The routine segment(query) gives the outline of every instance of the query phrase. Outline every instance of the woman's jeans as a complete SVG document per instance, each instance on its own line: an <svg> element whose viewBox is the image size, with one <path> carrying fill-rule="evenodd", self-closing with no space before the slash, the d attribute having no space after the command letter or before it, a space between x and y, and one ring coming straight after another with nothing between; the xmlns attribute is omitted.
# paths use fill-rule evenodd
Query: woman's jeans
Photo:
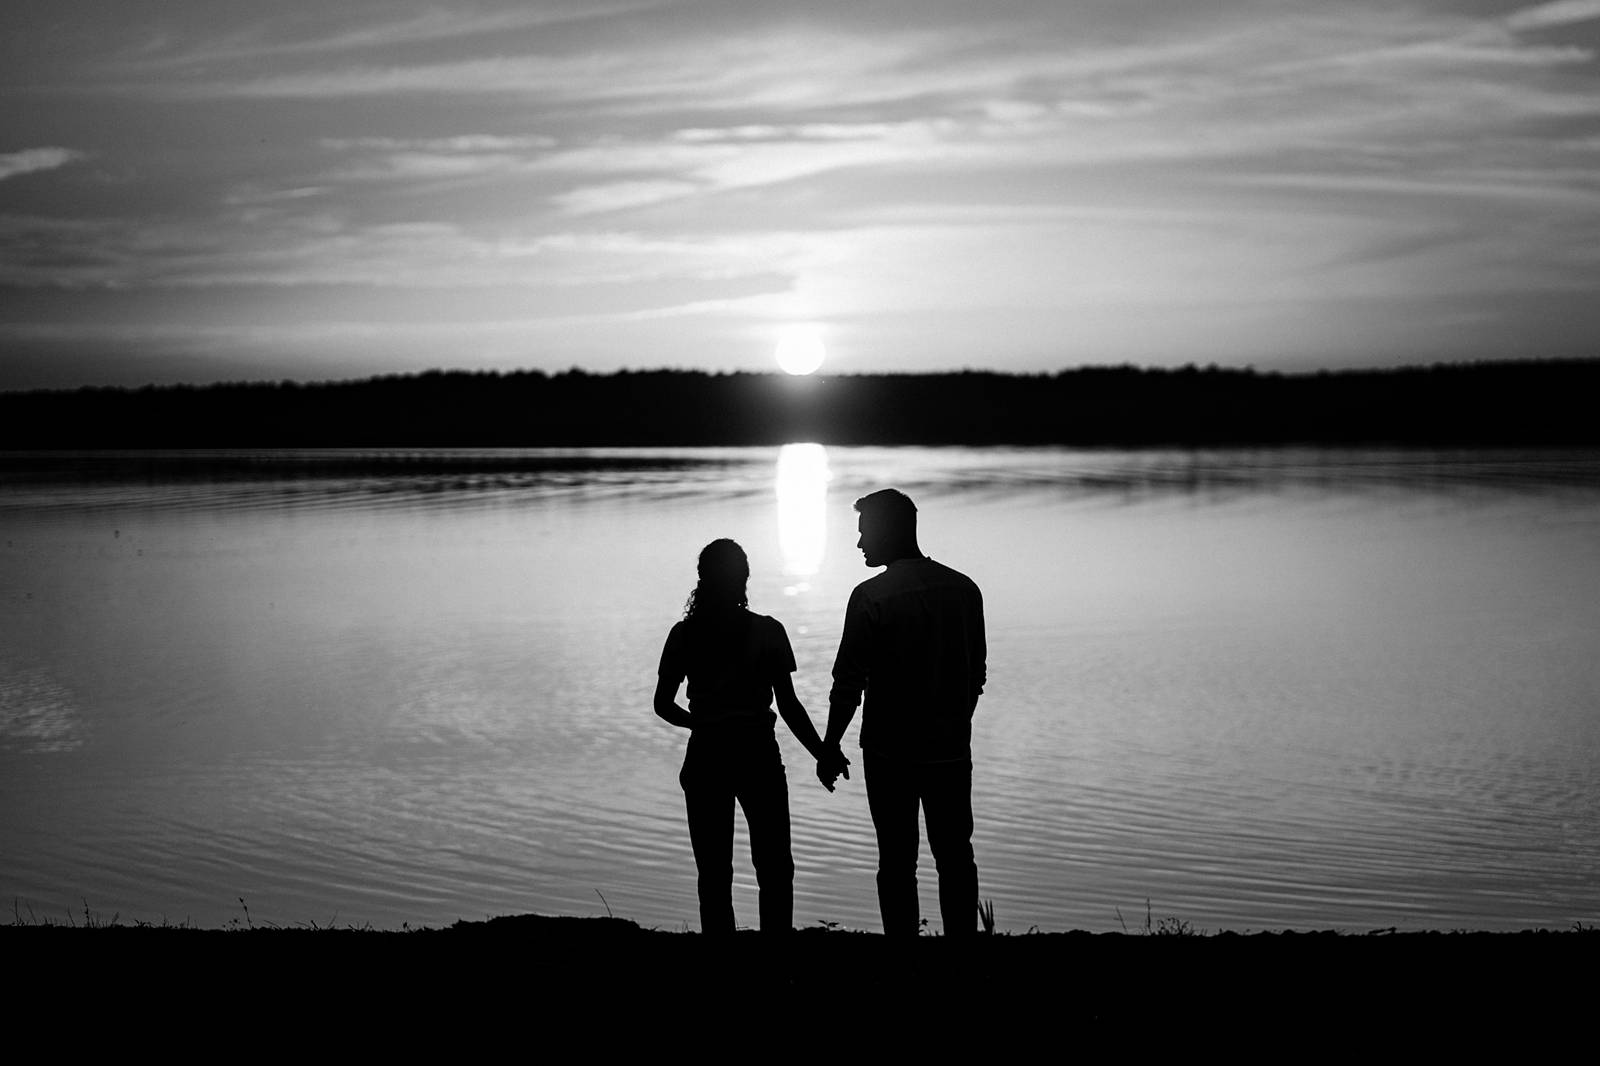
<svg viewBox="0 0 1600 1066"><path fill-rule="evenodd" d="M735 725L697 730L692 734L679 780L685 794L691 841L697 867L701 927L704 934L731 934L736 930L731 896L735 800L744 810L759 890L760 929L765 933L788 932L792 927L794 869L785 771L774 731L765 725L750 727Z"/></svg>

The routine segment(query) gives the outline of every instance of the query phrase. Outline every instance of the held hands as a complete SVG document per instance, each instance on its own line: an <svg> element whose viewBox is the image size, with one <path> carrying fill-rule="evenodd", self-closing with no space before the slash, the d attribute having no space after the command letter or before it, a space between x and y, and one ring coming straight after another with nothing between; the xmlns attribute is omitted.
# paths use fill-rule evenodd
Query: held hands
<svg viewBox="0 0 1600 1066"><path fill-rule="evenodd" d="M816 768L817 779L831 794L835 789L835 784L840 775L849 780L849 762L836 742L831 746L824 749L817 759Z"/></svg>

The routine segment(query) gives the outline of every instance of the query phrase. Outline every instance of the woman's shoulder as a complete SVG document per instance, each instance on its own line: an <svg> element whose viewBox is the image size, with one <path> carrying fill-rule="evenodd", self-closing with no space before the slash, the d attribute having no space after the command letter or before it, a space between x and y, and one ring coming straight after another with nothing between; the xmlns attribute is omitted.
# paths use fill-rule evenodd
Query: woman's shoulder
<svg viewBox="0 0 1600 1066"><path fill-rule="evenodd" d="M752 623L764 642L770 644L788 644L788 639L786 629L780 621L771 616L757 614L751 612Z"/></svg>

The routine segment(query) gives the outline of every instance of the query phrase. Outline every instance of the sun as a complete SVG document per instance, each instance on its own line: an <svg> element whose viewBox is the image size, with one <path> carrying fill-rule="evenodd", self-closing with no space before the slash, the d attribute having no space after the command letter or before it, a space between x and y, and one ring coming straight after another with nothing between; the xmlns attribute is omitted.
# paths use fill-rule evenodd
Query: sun
<svg viewBox="0 0 1600 1066"><path fill-rule="evenodd" d="M784 328L779 337L775 351L776 362L783 371L791 375L809 375L818 370L826 357L820 329L814 325L791 325Z"/></svg>

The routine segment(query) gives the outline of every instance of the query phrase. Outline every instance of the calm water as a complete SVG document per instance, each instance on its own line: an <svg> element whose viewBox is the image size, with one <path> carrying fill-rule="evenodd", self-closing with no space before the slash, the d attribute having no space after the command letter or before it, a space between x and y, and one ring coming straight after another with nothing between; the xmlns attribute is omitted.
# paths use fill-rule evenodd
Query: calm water
<svg viewBox="0 0 1600 1066"><path fill-rule="evenodd" d="M751 606L786 623L799 661L797 690L820 726L843 605L862 568L849 501L891 483L919 500L925 551L973 575L987 594L992 678L975 726L977 850L983 889L1004 928L1113 930L1152 909L1209 928L1516 928L1600 921L1600 455L1346 452L1113 452L787 447L743 450L428 453L370 466L336 454L240 455L134 468L91 462L0 473L0 896L43 919L81 910L220 926L248 906L254 921L441 924L506 912L605 913L670 928L696 925L693 868L675 775L685 736L653 718L649 703L660 645L693 582L696 551L718 535L738 538L752 557ZM812 780L803 750L781 727L796 829L797 920L877 929L873 841L859 779L830 797ZM755 894L741 822L735 903L741 922L755 922ZM924 915L937 915L924 853Z"/></svg>

